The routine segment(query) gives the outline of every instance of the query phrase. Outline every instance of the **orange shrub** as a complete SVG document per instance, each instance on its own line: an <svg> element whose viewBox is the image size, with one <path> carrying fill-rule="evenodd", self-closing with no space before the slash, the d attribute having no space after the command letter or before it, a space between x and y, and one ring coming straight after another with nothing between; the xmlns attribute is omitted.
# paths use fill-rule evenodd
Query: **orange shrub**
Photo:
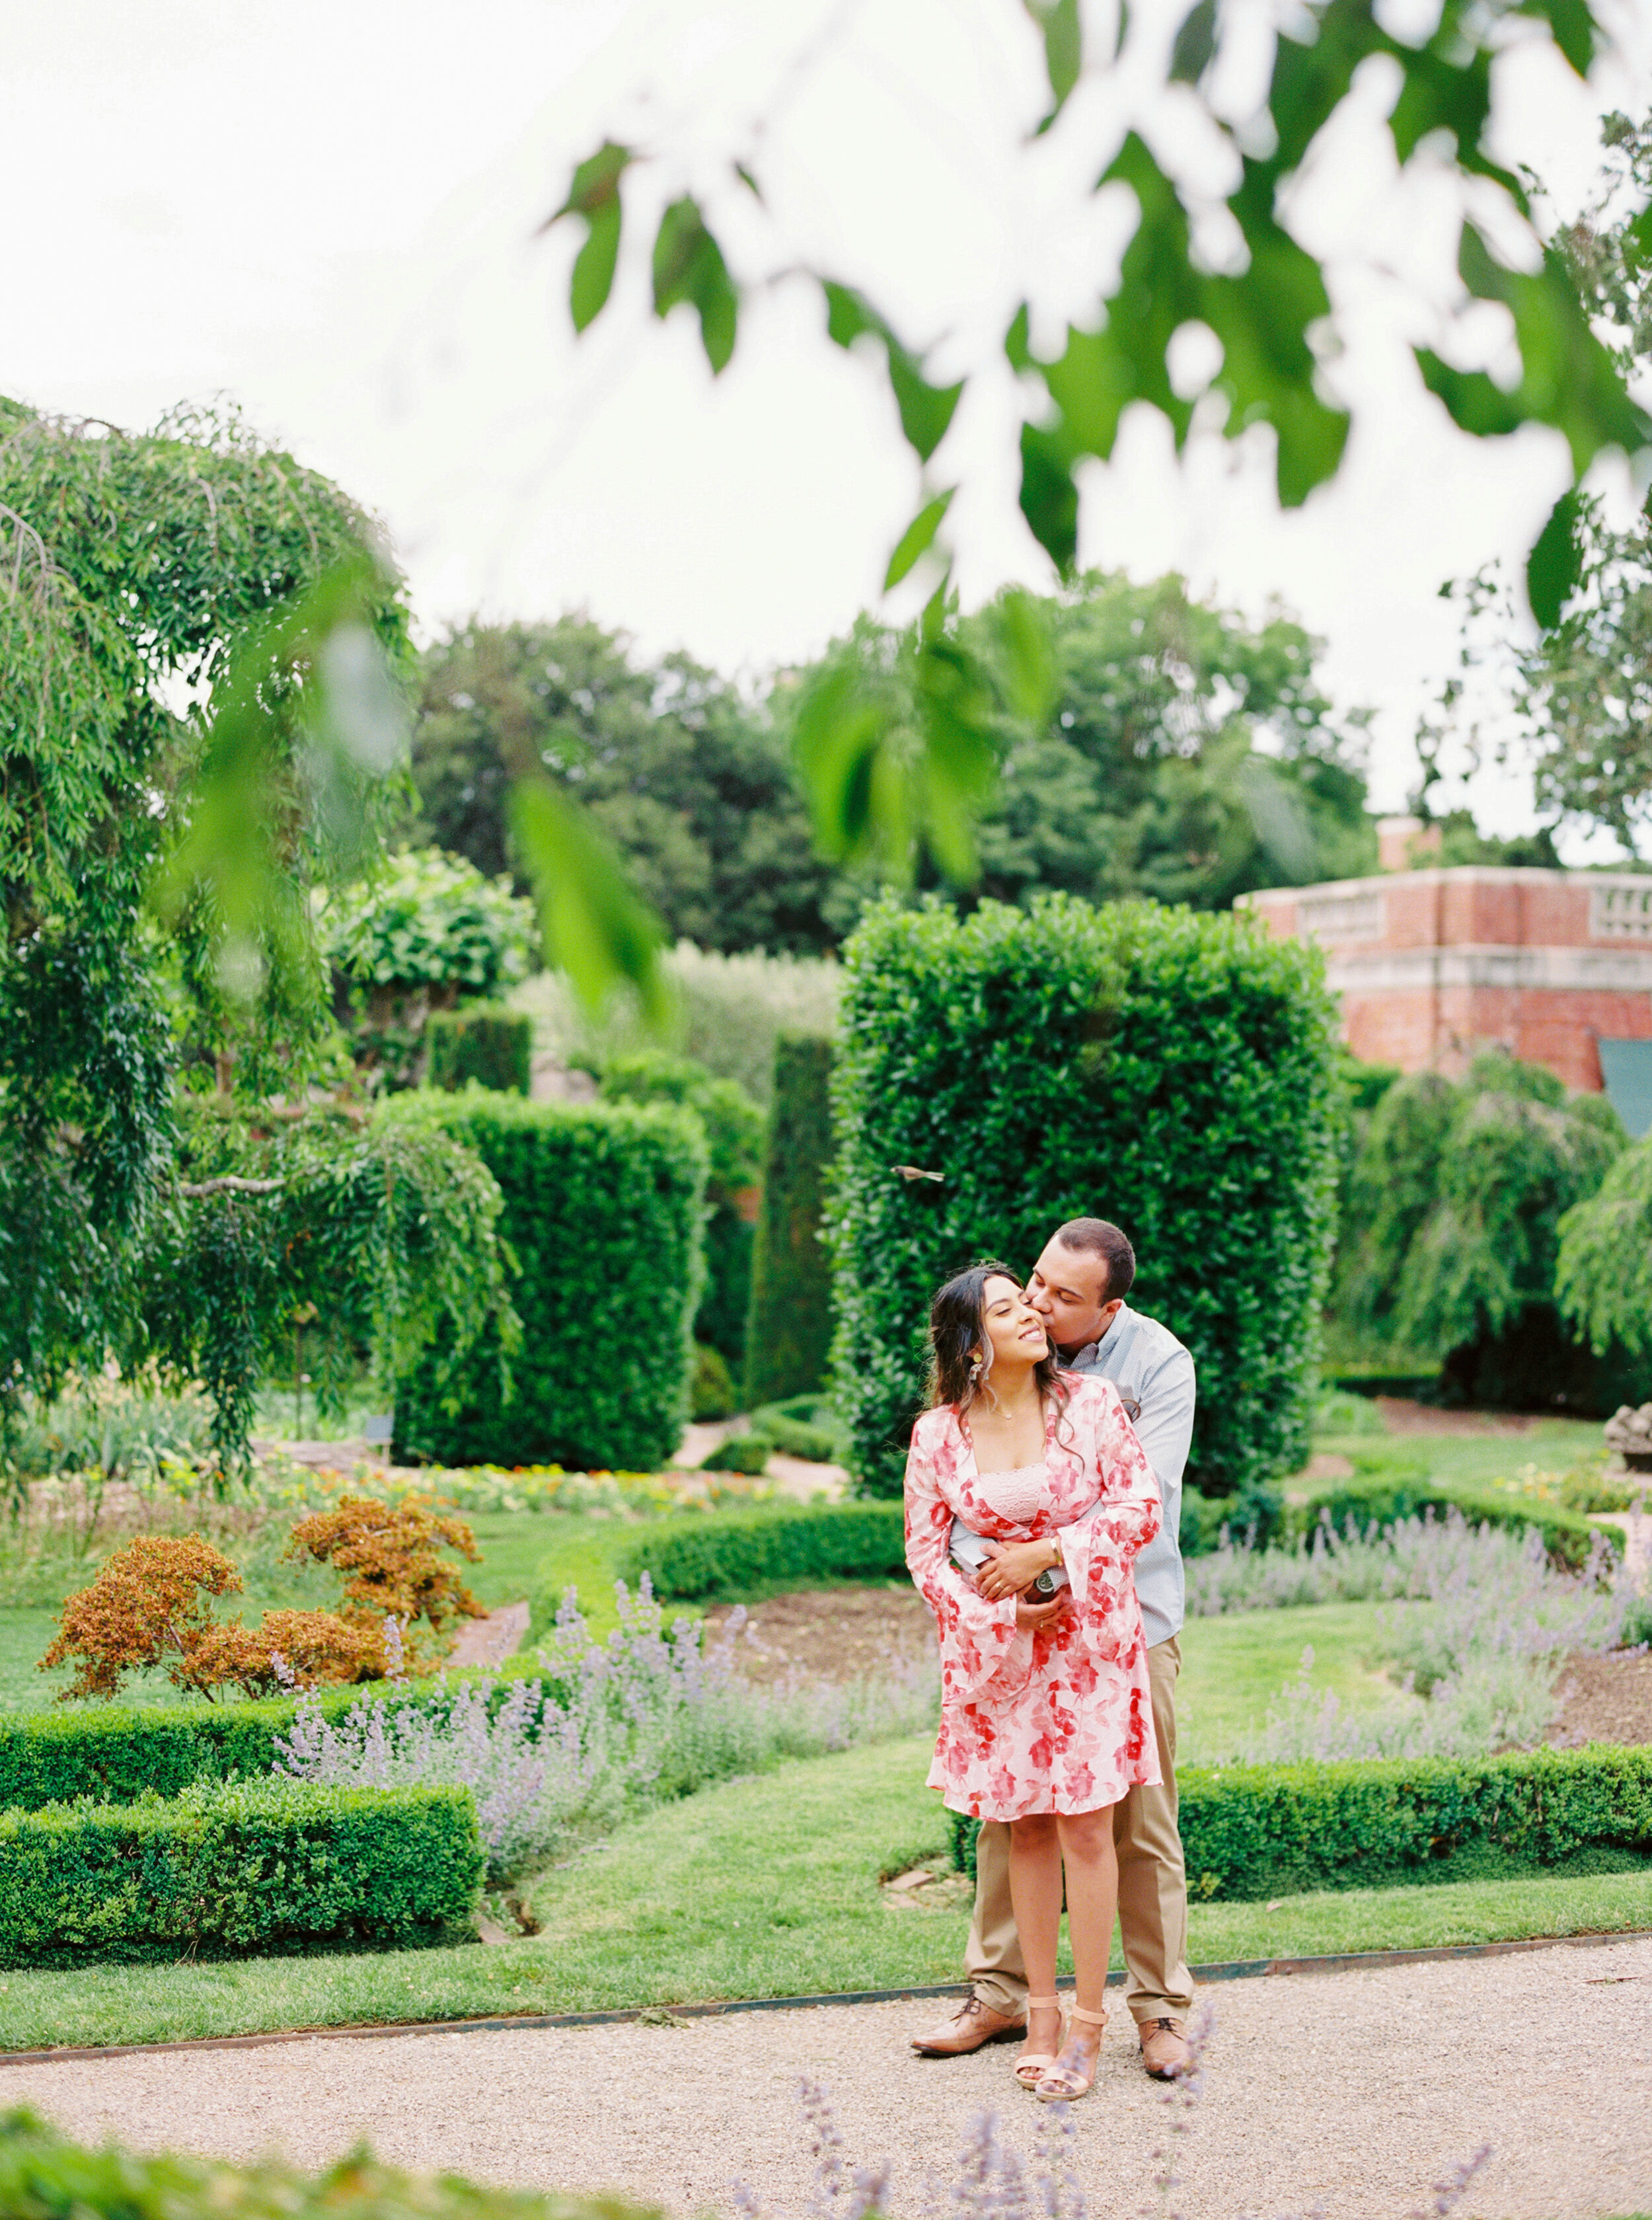
<svg viewBox="0 0 1652 2220"><path fill-rule="evenodd" d="M301 1685L346 1684L382 1677L389 1665L382 1621L359 1611L348 1618L320 1611L272 1611L255 1631L243 1626L239 1617L221 1621L212 1617L209 1599L242 1591L240 1575L221 1552L198 1537L140 1537L115 1554L88 1587L66 1600L59 1632L39 1665L45 1671L73 1658L77 1673L61 1698L113 1698L127 1674L165 1666L173 1685L212 1698L220 1688L239 1687L250 1695L271 1693L280 1685L272 1658L277 1653Z"/></svg>
<svg viewBox="0 0 1652 2220"><path fill-rule="evenodd" d="M309 1516L295 1526L287 1555L331 1562L337 1572L347 1575L343 1615L353 1623L379 1625L389 1616L413 1624L422 1618L440 1637L457 1618L485 1616L485 1609L463 1583L457 1568L437 1554L442 1545L458 1550L472 1562L481 1560L471 1526L460 1518L437 1515L429 1499L411 1494L391 1504L367 1498L346 1497L332 1509ZM408 1643L408 1662L414 1662L414 1644Z"/></svg>
<svg viewBox="0 0 1652 2220"><path fill-rule="evenodd" d="M44 1671L73 1658L76 1679L61 1694L65 1699L115 1696L126 1673L159 1666L170 1658L169 1677L179 1687L194 1685L189 1662L204 1637L217 1630L207 1599L242 1590L240 1576L228 1558L197 1535L186 1537L138 1537L113 1556L89 1587L67 1599L60 1617L59 1632L39 1666Z"/></svg>
<svg viewBox="0 0 1652 2220"><path fill-rule="evenodd" d="M278 1656L299 1686L345 1685L383 1678L389 1664L382 1631L321 1611L278 1610L266 1612L258 1630L245 1629L237 1619L213 1627L196 1648L187 1663L188 1684L209 1695L217 1687L234 1684L252 1697L276 1693L284 1684L274 1662Z"/></svg>

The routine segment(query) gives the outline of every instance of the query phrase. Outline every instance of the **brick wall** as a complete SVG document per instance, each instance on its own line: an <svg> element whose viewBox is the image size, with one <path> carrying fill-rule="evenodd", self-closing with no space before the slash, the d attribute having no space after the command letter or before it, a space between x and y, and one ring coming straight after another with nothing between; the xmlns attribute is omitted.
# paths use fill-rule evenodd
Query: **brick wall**
<svg viewBox="0 0 1652 2220"><path fill-rule="evenodd" d="M1366 1060L1458 1074L1481 1049L1495 1045L1547 1066L1574 1088L1599 1091L1603 1085L1597 1038L1652 1039L1652 876L1474 867L1393 873L1304 889L1269 890L1244 899L1274 937L1310 939L1325 949L1328 981L1342 1001L1344 1036L1356 1054Z"/></svg>

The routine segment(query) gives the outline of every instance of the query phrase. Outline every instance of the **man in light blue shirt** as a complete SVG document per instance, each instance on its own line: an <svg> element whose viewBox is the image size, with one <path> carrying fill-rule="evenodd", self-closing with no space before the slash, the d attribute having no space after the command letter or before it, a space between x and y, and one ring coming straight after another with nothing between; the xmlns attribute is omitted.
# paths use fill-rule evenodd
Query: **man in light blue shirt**
<svg viewBox="0 0 1652 2220"><path fill-rule="evenodd" d="M1079 1218L1061 1226L1044 1246L1026 1290L1067 1369L1100 1375L1115 1383L1158 1482L1163 1509L1162 1532L1136 1559L1135 1581L1144 1620L1162 1785L1131 1789L1116 1807L1119 1924L1128 1974L1126 2000L1138 2027L1144 2066L1156 2079L1170 2079L1188 2060L1184 2027L1193 2000L1187 1957L1187 1888L1176 1804L1175 1694L1186 1590L1178 1536L1182 1479L1191 1440L1196 1386L1192 1355L1165 1326L1130 1308L1125 1300L1136 1275L1134 1250L1121 1230L1105 1220ZM926 2055L956 2055L1024 2029L1027 1985L1009 1894L1007 1827L986 1821L978 1840L976 1914L965 1955L971 1992L950 2023L913 2042Z"/></svg>

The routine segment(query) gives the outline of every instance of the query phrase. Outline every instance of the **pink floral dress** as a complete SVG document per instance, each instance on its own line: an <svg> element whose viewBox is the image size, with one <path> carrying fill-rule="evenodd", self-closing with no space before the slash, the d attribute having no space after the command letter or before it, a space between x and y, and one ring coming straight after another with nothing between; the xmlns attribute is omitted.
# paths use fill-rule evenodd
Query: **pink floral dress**
<svg viewBox="0 0 1652 2220"><path fill-rule="evenodd" d="M1117 1802L1132 1787L1161 1781L1151 1718L1145 1639L1131 1568L1135 1555L1158 1533L1163 1515L1157 1484L1112 1382L1089 1375L1066 1378L1067 1401L1047 1411L1041 1501L1029 1512L1024 1475L979 1475L972 1444L953 1406L927 1411L913 1428L905 1484L907 1564L938 1621L943 1679L941 1723L929 1780L951 1809L1001 1821L1045 1812L1079 1813ZM1031 1634L1015 1629L1015 1597L989 1603L949 1557L953 1516L981 1535L1008 1543L1057 1534L1071 1587L1065 1610Z"/></svg>

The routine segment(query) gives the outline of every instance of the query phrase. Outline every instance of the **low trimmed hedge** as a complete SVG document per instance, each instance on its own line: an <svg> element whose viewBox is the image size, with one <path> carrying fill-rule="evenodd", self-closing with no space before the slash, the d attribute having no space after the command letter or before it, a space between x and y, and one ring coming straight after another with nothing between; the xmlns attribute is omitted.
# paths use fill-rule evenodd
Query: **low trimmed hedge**
<svg viewBox="0 0 1652 2220"><path fill-rule="evenodd" d="M1477 1762L1381 1761L1188 1769L1178 1775L1181 1827L1191 1896L1243 1900L1317 1890L1381 1886L1457 1876L1466 1864L1491 1871L1505 1861L1526 1868L1555 1866L1589 1850L1652 1856L1652 1748L1594 1745L1580 1750L1517 1752ZM954 1860L973 1876L978 1821L951 1813Z"/></svg>
<svg viewBox="0 0 1652 2220"><path fill-rule="evenodd" d="M611 1576L634 1587L645 1570L657 1596L670 1601L732 1595L785 1580L905 1578L902 1506L863 1500L827 1506L775 1508L662 1519L630 1531L611 1559ZM552 1560L533 1599L530 1639L540 1637L554 1622L568 1581L566 1568Z"/></svg>
<svg viewBox="0 0 1652 2220"><path fill-rule="evenodd" d="M866 1500L779 1511L770 1510L671 1522L634 1541L620 1559L619 1576L635 1581L646 1569L658 1597L687 1600L738 1593L755 1586L794 1580L905 1576L903 1506Z"/></svg>
<svg viewBox="0 0 1652 2220"><path fill-rule="evenodd" d="M124 1805L60 1805L0 1814L0 1963L16 1967L176 1957L183 1949L207 1956L340 1944L399 1944L446 1938L472 1914L484 1871L473 1799L462 1788L327 1787L268 1779L196 1783L175 1799Z"/></svg>
<svg viewBox="0 0 1652 2220"><path fill-rule="evenodd" d="M146 1796L177 1797L193 1783L268 1775L276 1763L276 1741L290 1731L297 1710L293 1699L274 1698L257 1701L139 1706L101 1704L0 1716L0 1810L33 1810L82 1798L109 1805L132 1805ZM433 1700L433 1683L362 1684L318 1691L315 1699L324 1718L335 1723L362 1699L379 1703L428 1705ZM468 1677L462 1672L446 1676L449 1689Z"/></svg>
<svg viewBox="0 0 1652 2220"><path fill-rule="evenodd" d="M1327 1512L1338 1532L1350 1518L1361 1527L1387 1525L1431 1512L1442 1519L1454 1508L1471 1524L1539 1530L1551 1559L1577 1571L1587 1562L1597 1536L1614 1556L1620 1556L1624 1543L1621 1529L1596 1524L1560 1506L1434 1481L1420 1466L1407 1471L1375 1467L1294 1508L1291 1515L1294 1532L1310 1531Z"/></svg>
<svg viewBox="0 0 1652 2220"><path fill-rule="evenodd" d="M109 2142L95 2149L75 2144L25 2110L0 2115L0 2210L12 2220L652 2220L643 2210L614 2198L477 2186L454 2174L410 2176L379 2163L359 2147L320 2174L304 2173L279 2160L264 2159L252 2167L177 2154L142 2155Z"/></svg>

